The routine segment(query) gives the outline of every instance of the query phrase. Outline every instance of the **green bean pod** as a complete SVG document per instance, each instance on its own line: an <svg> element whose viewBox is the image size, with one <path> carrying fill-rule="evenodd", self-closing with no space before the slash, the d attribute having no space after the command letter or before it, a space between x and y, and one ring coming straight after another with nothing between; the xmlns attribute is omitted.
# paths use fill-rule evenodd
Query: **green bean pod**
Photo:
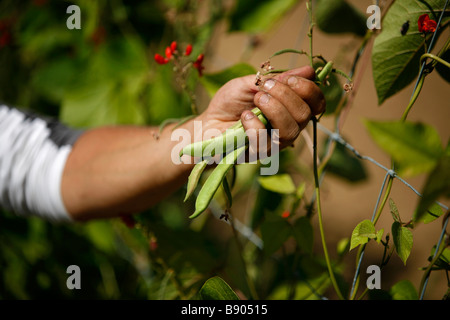
<svg viewBox="0 0 450 320"><path fill-rule="evenodd" d="M240 120L239 120L228 129L221 135L217 137L210 139L193 143L184 147L180 152L180 157L184 155L188 155L198 157L212 157L215 155L217 150L222 154L226 153L243 145L233 143L232 147L230 141L235 141L239 142L242 141L246 142L245 131ZM266 125L267 124L267 120L264 116L259 108L255 108L251 111ZM205 150L211 151L206 153L205 154Z"/></svg>
<svg viewBox="0 0 450 320"><path fill-rule="evenodd" d="M232 204L232 196L231 189L230 187L226 176L225 175L222 184L222 185L224 192L226 200L226 205L228 209L231 208Z"/></svg>
<svg viewBox="0 0 450 320"><path fill-rule="evenodd" d="M196 205L195 211L190 217L191 219L197 217L207 209L216 192L222 183L229 169L233 167L239 156L243 154L248 147L244 146L238 149L231 152L225 156L209 176L205 182L199 193L197 197L195 207Z"/></svg>
<svg viewBox="0 0 450 320"><path fill-rule="evenodd" d="M186 195L184 201L185 202L188 200L195 190L197 186L199 180L202 174L208 163L208 160L203 160L195 165L190 174L189 179L188 177L187 190Z"/></svg>
<svg viewBox="0 0 450 320"><path fill-rule="evenodd" d="M317 77L317 78L319 82L323 82L326 78L332 71L333 69L333 64L335 64L331 61L329 61L323 68L319 73Z"/></svg>

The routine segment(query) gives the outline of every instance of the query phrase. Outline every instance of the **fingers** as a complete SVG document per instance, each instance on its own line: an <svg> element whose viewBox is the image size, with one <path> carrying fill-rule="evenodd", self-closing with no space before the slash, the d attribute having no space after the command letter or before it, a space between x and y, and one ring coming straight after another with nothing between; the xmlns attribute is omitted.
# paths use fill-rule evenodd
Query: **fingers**
<svg viewBox="0 0 450 320"><path fill-rule="evenodd" d="M290 146L307 123L311 114L306 107L304 110L305 114L301 117L306 119L302 121L294 119L294 118L281 101L267 93L263 92L260 92L255 95L255 105L259 107L270 123L273 129L277 129L279 138L280 147L282 148Z"/></svg>
<svg viewBox="0 0 450 320"><path fill-rule="evenodd" d="M313 69L309 67L303 67L279 75L271 79L266 80L260 88L260 91L255 95L254 100L255 105L258 106L274 128L279 130L280 143L282 147L292 144L300 132L307 124L313 115L317 115L325 111L326 103L322 91L312 80L315 74Z"/></svg>
<svg viewBox="0 0 450 320"><path fill-rule="evenodd" d="M254 161L259 158L259 156L263 154L267 156L270 154L271 145L269 136L265 126L252 111L247 110L242 113L241 117L241 121L249 141L249 149L245 156L246 158L246 162L250 161L250 162ZM264 141L266 143L263 143L263 138L265 138ZM264 134L264 137L260 136Z"/></svg>
<svg viewBox="0 0 450 320"><path fill-rule="evenodd" d="M315 78L315 71L312 67L308 66L304 66L302 67L290 70L276 76L275 79L276 79L283 82L288 78L291 76L301 77L310 80L314 80Z"/></svg>

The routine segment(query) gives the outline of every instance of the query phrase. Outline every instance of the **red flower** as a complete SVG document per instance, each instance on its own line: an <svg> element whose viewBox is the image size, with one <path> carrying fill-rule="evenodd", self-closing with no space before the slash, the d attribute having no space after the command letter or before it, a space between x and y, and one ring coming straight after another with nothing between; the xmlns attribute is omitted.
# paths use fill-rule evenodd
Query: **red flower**
<svg viewBox="0 0 450 320"><path fill-rule="evenodd" d="M171 47L167 47L165 51L165 55L167 59L171 59L172 57L173 52L172 51Z"/></svg>
<svg viewBox="0 0 450 320"><path fill-rule="evenodd" d="M198 71L200 78L203 74L203 70L204 68L202 64L203 63L204 55L205 54L200 54L197 58L195 62L193 63L194 69L195 67Z"/></svg>
<svg viewBox="0 0 450 320"><path fill-rule="evenodd" d="M435 20L430 19L428 14L424 14L420 16L418 20L418 28L419 32L426 33L431 33L436 31L437 24Z"/></svg>
<svg viewBox="0 0 450 320"><path fill-rule="evenodd" d="M281 216L283 217L281 218L288 218L290 216L290 212L288 211L284 211Z"/></svg>
<svg viewBox="0 0 450 320"><path fill-rule="evenodd" d="M185 56L189 56L192 52L192 45L190 44L188 44L185 51Z"/></svg>
<svg viewBox="0 0 450 320"><path fill-rule="evenodd" d="M170 48L173 54L176 50L177 48L177 42L175 41L173 41L170 46Z"/></svg>
<svg viewBox="0 0 450 320"><path fill-rule="evenodd" d="M154 59L158 64L163 65L168 63L169 61L169 59L164 57L159 54L155 54Z"/></svg>

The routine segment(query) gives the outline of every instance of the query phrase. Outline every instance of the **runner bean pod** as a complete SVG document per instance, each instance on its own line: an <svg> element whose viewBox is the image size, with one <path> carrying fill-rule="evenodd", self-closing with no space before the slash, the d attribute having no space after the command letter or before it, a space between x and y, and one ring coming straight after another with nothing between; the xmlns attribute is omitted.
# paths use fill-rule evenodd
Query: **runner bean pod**
<svg viewBox="0 0 450 320"><path fill-rule="evenodd" d="M207 209L210 203L216 192L220 186L223 182L228 171L232 168L239 157L244 153L248 146L243 146L227 154L221 161L209 176L202 187L197 197L195 205L195 212L189 217L193 219L197 217Z"/></svg>
<svg viewBox="0 0 450 320"><path fill-rule="evenodd" d="M222 154L228 152L237 148L242 145L236 145L236 142L246 142L245 131L240 120L233 125L229 128L221 135L217 137L202 141L195 142L191 144L184 147L180 152L180 157L184 155L188 155L198 157L211 157L215 155L216 151L220 151ZM259 108L254 108L252 111L264 124L268 124L266 119ZM230 144L233 142L233 145Z"/></svg>

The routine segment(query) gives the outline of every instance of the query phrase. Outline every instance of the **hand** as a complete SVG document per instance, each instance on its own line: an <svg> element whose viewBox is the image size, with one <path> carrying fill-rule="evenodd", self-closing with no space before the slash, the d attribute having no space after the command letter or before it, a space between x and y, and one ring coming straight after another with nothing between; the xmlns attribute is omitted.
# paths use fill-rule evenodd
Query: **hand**
<svg viewBox="0 0 450 320"><path fill-rule="evenodd" d="M323 112L326 105L324 97L320 89L314 82L315 72L311 67L307 66L286 72L265 80L260 86L255 86L255 75L248 76L234 79L223 86L215 95L208 108L200 117L207 128L213 128L224 131L236 121L241 119L245 130L254 129L266 129L263 124L250 110L258 106L270 123L272 128L279 130L280 149L291 146L312 117Z"/></svg>

